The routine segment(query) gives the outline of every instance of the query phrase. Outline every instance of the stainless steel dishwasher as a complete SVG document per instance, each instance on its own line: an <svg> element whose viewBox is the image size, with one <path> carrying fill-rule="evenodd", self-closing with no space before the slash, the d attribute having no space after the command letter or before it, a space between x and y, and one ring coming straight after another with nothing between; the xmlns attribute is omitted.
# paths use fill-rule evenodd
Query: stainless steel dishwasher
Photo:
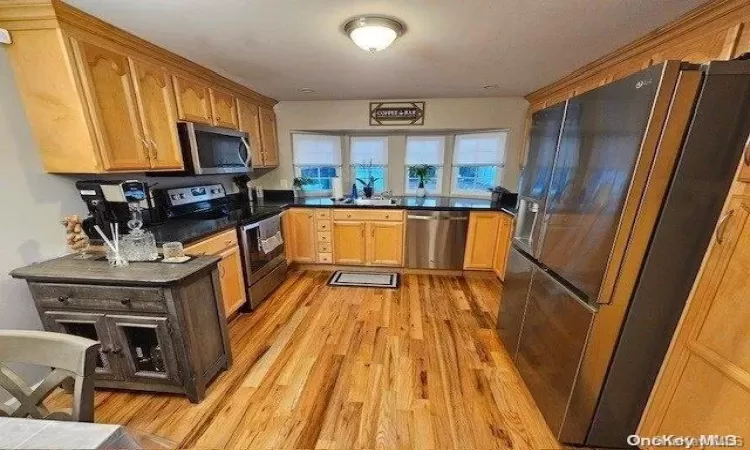
<svg viewBox="0 0 750 450"><path fill-rule="evenodd" d="M468 228L469 213L461 211L408 211L407 218L407 267L412 268L459 270L463 270L464 253Z"/></svg>

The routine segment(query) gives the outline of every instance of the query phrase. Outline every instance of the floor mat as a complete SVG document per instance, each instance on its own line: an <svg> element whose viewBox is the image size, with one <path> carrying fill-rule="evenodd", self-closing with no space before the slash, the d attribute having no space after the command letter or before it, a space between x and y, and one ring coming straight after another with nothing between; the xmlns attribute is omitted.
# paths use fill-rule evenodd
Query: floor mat
<svg viewBox="0 0 750 450"><path fill-rule="evenodd" d="M386 288L398 288L399 284L399 273L354 272L344 271L335 271L329 280L328 284L332 286L361 287Z"/></svg>

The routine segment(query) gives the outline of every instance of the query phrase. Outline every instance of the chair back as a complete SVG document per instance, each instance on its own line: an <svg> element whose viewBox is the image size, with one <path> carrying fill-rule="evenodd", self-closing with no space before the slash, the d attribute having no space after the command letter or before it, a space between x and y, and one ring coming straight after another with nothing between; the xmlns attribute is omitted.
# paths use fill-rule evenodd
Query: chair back
<svg viewBox="0 0 750 450"><path fill-rule="evenodd" d="M94 382L93 377L96 367L96 358L101 344L96 341L68 334L23 330L0 330L0 388L8 392L16 401L9 405L0 403L0 416L94 422ZM73 386L73 405L72 412L51 412L42 404L52 392L63 383ZM52 371L46 376L36 388L32 388L15 372L7 366L10 362L51 367Z"/></svg>

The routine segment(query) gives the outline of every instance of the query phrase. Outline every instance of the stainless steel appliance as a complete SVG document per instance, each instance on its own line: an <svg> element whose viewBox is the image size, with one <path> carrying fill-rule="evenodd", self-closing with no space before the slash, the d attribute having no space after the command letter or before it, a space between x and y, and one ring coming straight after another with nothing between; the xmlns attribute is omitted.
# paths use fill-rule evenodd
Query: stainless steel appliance
<svg viewBox="0 0 750 450"><path fill-rule="evenodd" d="M193 174L198 175L209 174L246 173L251 171L251 157L252 153L247 133L235 130L210 126L189 122L178 122L177 127L185 165L185 170L179 174Z"/></svg>
<svg viewBox="0 0 750 450"><path fill-rule="evenodd" d="M414 268L457 270L463 270L464 252L468 228L469 213L460 211L408 211L407 220L407 267Z"/></svg>
<svg viewBox="0 0 750 450"><path fill-rule="evenodd" d="M285 280L287 272L287 267L284 242L282 236L281 217L280 213L254 223L246 225L240 227L240 235L248 288L248 297L251 308L255 309L264 299Z"/></svg>
<svg viewBox="0 0 750 450"><path fill-rule="evenodd" d="M498 332L552 430L562 442L590 447L628 448L626 438L635 431L707 247L750 131L750 61L715 62L702 66L669 61L533 114L528 158L519 186L519 208L498 319Z"/></svg>

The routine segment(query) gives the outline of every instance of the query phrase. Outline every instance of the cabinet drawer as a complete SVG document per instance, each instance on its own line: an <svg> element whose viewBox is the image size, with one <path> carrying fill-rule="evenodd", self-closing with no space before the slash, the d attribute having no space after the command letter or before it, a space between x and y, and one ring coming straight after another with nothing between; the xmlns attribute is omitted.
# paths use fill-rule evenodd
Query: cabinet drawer
<svg viewBox="0 0 750 450"><path fill-rule="evenodd" d="M332 263L333 259L331 253L319 253L318 256L318 262L321 263L328 264Z"/></svg>
<svg viewBox="0 0 750 450"><path fill-rule="evenodd" d="M331 210L329 209L316 209L315 214L315 218L318 219L322 219L326 220L331 218Z"/></svg>
<svg viewBox="0 0 750 450"><path fill-rule="evenodd" d="M321 231L317 232L317 241L320 243L331 243L332 241L332 233L330 232L319 232Z"/></svg>
<svg viewBox="0 0 750 450"><path fill-rule="evenodd" d="M318 245L318 251L322 253L331 253L332 251L332 244L328 242L319 242Z"/></svg>
<svg viewBox="0 0 750 450"><path fill-rule="evenodd" d="M218 254L223 250L230 247L238 245L237 232L233 227L232 229L222 232L190 245L185 248L185 253L191 255L197 255L201 254L210 255Z"/></svg>
<svg viewBox="0 0 750 450"><path fill-rule="evenodd" d="M163 290L160 288L105 286L45 283L44 283L28 283L32 295L44 309L105 310L110 311L151 312L166 312L166 307Z"/></svg>
<svg viewBox="0 0 750 450"><path fill-rule="evenodd" d="M373 221L403 221L404 217L404 212L400 210L372 210L338 209L334 211L333 216L334 220L350 220Z"/></svg>
<svg viewBox="0 0 750 450"><path fill-rule="evenodd" d="M317 220L316 223L316 227L317 231L330 231L331 229L331 224L330 220Z"/></svg>

